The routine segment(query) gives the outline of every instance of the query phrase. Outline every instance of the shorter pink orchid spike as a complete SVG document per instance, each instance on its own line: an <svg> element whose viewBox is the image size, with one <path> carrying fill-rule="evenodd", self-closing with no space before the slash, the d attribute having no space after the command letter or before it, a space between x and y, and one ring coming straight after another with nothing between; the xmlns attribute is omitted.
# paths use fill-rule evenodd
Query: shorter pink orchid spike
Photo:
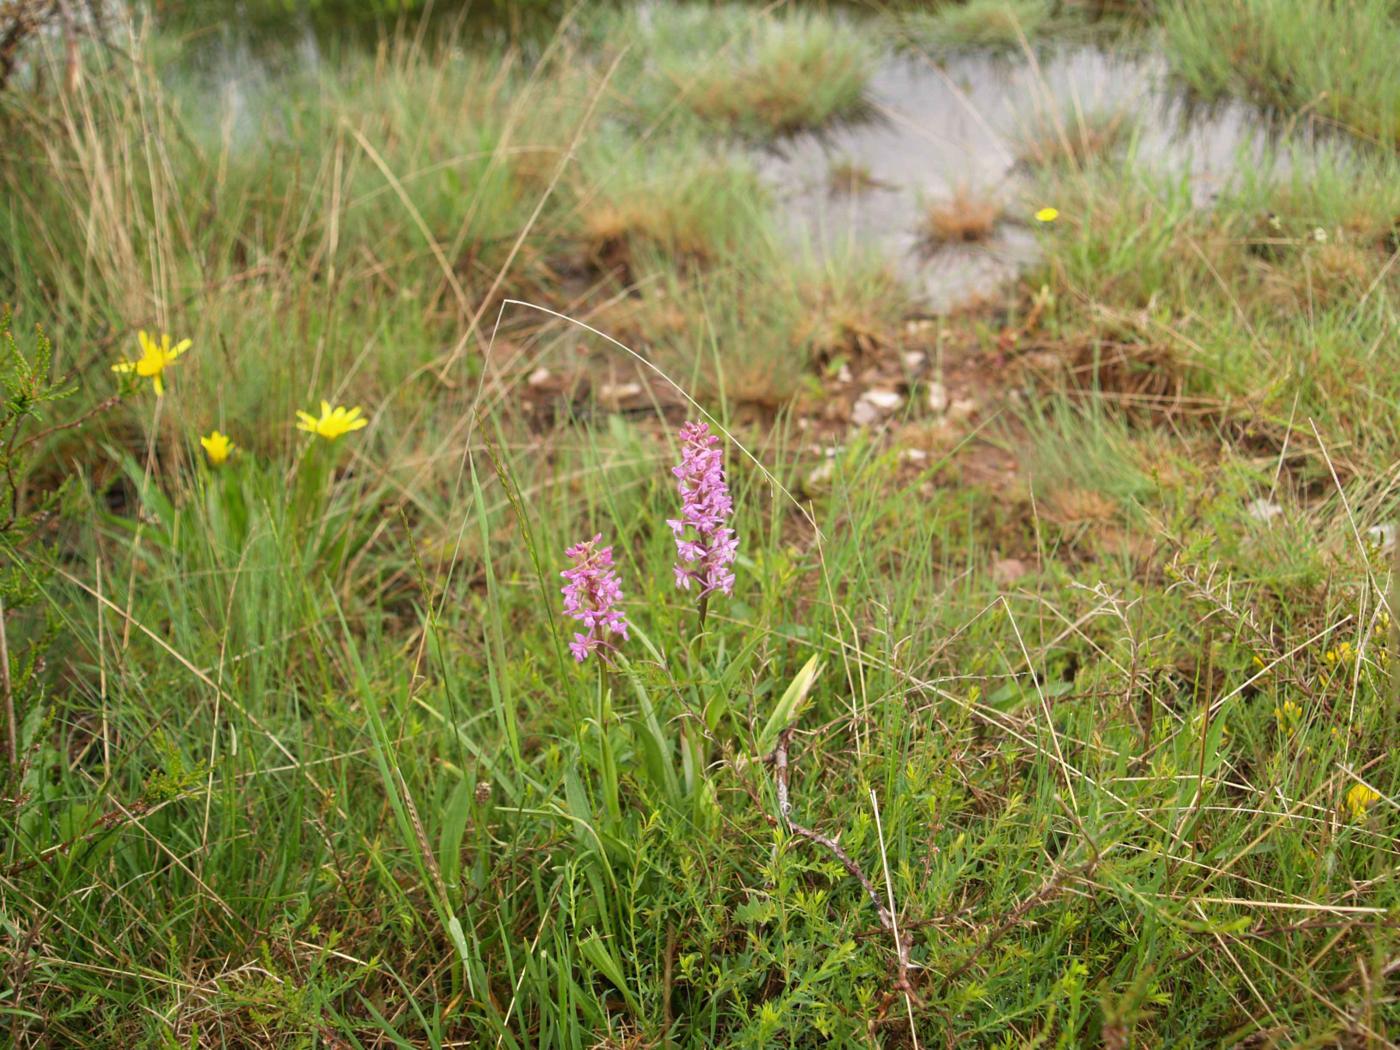
<svg viewBox="0 0 1400 1050"><path fill-rule="evenodd" d="M575 634L568 646L577 662L583 663L591 652L600 651L603 657L617 648L608 636L617 636L624 640L628 639L628 625L624 613L615 606L623 597L612 559L612 546L599 547L602 533L566 549L566 554L574 564L560 575L569 582L562 588L564 614L583 624L586 630Z"/></svg>

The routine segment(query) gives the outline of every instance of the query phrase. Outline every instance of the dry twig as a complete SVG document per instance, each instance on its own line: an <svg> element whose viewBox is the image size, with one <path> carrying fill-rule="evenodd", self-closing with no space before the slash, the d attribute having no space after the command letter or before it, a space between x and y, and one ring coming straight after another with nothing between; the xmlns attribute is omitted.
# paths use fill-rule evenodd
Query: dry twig
<svg viewBox="0 0 1400 1050"><path fill-rule="evenodd" d="M890 934L896 945L898 962L898 972L894 988L917 1003L918 999L910 976L913 968L910 958L912 938L900 935L893 914L882 901L879 892L854 859L842 848L837 840L792 820L788 772L788 754L793 728L789 727L781 733L773 756L779 809L784 826L795 835L823 847L835 857L852 877L861 884L874 907L881 926Z"/></svg>
<svg viewBox="0 0 1400 1050"><path fill-rule="evenodd" d="M8 729L8 752L10 771L17 774L19 762L19 752L18 741L19 729L13 695L7 637L4 619L5 613L3 600L0 600L0 689L3 693Z"/></svg>

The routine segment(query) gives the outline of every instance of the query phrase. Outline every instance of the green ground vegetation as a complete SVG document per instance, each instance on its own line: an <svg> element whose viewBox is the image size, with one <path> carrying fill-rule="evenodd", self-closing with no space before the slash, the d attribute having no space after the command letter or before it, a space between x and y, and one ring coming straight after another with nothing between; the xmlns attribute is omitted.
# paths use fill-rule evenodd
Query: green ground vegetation
<svg viewBox="0 0 1400 1050"><path fill-rule="evenodd" d="M858 114L884 28L817 11L664 6L566 13L560 30L523 48L402 29L229 105L182 56L181 39L150 25L79 67L0 94L0 289L13 314L0 336L0 649L7 753L0 768L0 1030L13 1046L230 1047L1068 1046L1385 1045L1400 1037L1395 985L1400 935L1394 525L1400 505L1400 162L1385 139L1379 81L1330 116L1360 136L1261 155L1211 203L1141 159L1131 134L1033 166L1042 260L1003 307L917 320L898 278L859 245L820 257L787 241L750 151L768 137ZM735 593L700 610L672 581L676 421L704 410L723 428L740 545ZM926 378L915 379L898 427L832 435L825 382L842 368L913 351L975 367L995 396L970 430L949 434L925 414ZM614 548L634 635L616 662L574 665L558 600L564 547L599 532ZM1298 4L1161 5L1173 56L1205 44L1225 9L1281 19ZM157 399L148 375L112 373L142 329L192 340ZM1304 77L1381 4L1315 8ZM369 426L328 441L294 425L321 401L364 407ZM198 442L216 428L238 447L215 465ZM1316 112L1307 88L1269 104ZM1251 94L1238 61L1220 89Z"/></svg>

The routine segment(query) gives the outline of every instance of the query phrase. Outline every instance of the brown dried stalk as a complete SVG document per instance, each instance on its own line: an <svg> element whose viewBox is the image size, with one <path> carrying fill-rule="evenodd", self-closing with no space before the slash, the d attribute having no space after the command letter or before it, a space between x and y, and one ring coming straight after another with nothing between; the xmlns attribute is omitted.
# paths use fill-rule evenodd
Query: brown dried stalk
<svg viewBox="0 0 1400 1050"><path fill-rule="evenodd" d="M1391 678L1392 698L1395 703L1400 704L1400 520L1394 526L1395 532L1393 540L1393 563L1391 582L1391 593L1389 602L1391 661Z"/></svg>
<svg viewBox="0 0 1400 1050"><path fill-rule="evenodd" d="M9 773L19 776L19 748L18 743L19 729L14 700L10 669L7 634L4 621L5 613L3 600L0 600L0 690L3 694L8 730L8 745Z"/></svg>
<svg viewBox="0 0 1400 1050"><path fill-rule="evenodd" d="M827 849L864 888L875 910L881 926L893 939L897 948L898 966L895 988L917 1003L918 999L910 976L913 968L910 958L913 937L900 934L893 915L882 901L876 888L857 863L840 845L837 840L792 820L788 773L788 750L794 727L789 727L780 734L773 756L779 809L785 827L794 834Z"/></svg>

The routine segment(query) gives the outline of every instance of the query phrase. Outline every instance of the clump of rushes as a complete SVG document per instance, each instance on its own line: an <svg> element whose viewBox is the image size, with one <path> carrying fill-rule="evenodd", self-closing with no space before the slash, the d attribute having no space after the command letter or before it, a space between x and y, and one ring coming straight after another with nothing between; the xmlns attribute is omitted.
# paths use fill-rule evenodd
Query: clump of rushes
<svg viewBox="0 0 1400 1050"><path fill-rule="evenodd" d="M623 597L618 577L613 565L611 546L599 546L603 537L600 532L590 539L568 548L565 553L574 564L560 574L568 583L562 588L564 614L582 623L586 631L575 633L569 647L576 661L582 664L595 650L604 658L617 648L611 638L628 639L628 624L624 613L617 606Z"/></svg>
<svg viewBox="0 0 1400 1050"><path fill-rule="evenodd" d="M738 540L728 523L733 506L723 469L723 456L719 440L704 422L688 422L682 428L679 435L682 446L682 461L671 471L677 479L677 490L682 499L682 517L667 522L675 537L678 559L674 569L676 585L689 591L693 583L699 588L700 621L703 626L709 595L716 591L731 595L735 577L730 567L736 556Z"/></svg>
<svg viewBox="0 0 1400 1050"><path fill-rule="evenodd" d="M137 333L142 355L134 361L125 360L111 366L113 372L127 374L134 372L138 377L151 379L156 397L164 394L164 373L192 344L190 339L183 339L172 346L172 337L168 334L161 334L159 343L143 330Z"/></svg>

